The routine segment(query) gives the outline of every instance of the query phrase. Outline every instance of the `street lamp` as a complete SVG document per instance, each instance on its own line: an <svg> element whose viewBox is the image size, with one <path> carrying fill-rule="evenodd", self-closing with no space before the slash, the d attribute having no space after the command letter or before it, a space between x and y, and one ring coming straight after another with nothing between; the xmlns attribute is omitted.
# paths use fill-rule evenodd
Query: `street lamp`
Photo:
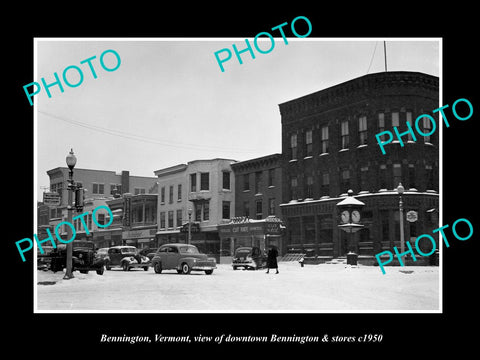
<svg viewBox="0 0 480 360"><path fill-rule="evenodd" d="M188 242L186 243L190 244L191 242L191 218L193 210L189 207L187 211L188 213Z"/></svg>
<svg viewBox="0 0 480 360"><path fill-rule="evenodd" d="M404 192L404 188L400 182L396 190L399 195L399 214L400 234L401 248L401 252L403 255L405 248L404 232L403 221L403 206L402 195Z"/></svg>
<svg viewBox="0 0 480 360"><path fill-rule="evenodd" d="M75 188L73 177L73 170L76 164L77 160L73 152L72 148L70 152L66 158L66 162L69 169L69 176L67 188L68 193L67 216L67 220L70 224L74 221L72 219L73 201L73 192ZM66 271L64 279L69 279L73 278L72 265L72 251L73 247L71 241L67 243L66 248L67 255L66 260ZM67 236L70 240L72 236L72 231L70 226L67 226Z"/></svg>
<svg viewBox="0 0 480 360"><path fill-rule="evenodd" d="M188 215L188 238L187 243L190 244L191 242L191 218L193 210L189 207L187 211Z"/></svg>

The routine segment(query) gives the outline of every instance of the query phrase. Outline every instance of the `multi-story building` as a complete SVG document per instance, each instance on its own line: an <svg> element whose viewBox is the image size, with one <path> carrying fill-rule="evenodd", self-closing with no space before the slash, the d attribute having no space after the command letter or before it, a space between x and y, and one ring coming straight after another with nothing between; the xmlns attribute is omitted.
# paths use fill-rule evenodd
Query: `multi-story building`
<svg viewBox="0 0 480 360"><path fill-rule="evenodd" d="M273 226L267 227L265 223L281 222L280 205L282 201L282 181L281 154L272 154L231 164L235 177L235 215L230 224L222 225L220 234L222 239L222 245L223 255L230 256L237 247L244 246L256 246L265 250L269 245L276 245L281 254L284 250L282 233L267 231Z"/></svg>
<svg viewBox="0 0 480 360"><path fill-rule="evenodd" d="M399 244L399 196L396 189L400 182L404 186L403 203L405 212L414 211L418 220L405 222L405 238L410 242L423 233L429 233L438 226L439 182L439 139L437 133L423 137L418 135L415 142L410 133L403 136L404 148L395 140L384 148L387 154L383 155L374 135L397 126L400 133L407 131L407 121L415 129L414 122L419 115L432 113L439 105L438 78L427 74L412 72L384 72L366 75L279 105L282 124L282 163L284 171L282 216L287 228L287 243L290 248L313 249L317 254L327 257L343 256L347 250L347 236L338 228L339 220L336 205L351 188L357 198L366 204L361 218L365 227L355 235L360 255L370 256ZM423 119L418 124L424 133L431 133L431 122Z"/></svg>
<svg viewBox="0 0 480 360"><path fill-rule="evenodd" d="M158 183L158 230L156 238L159 245L169 242L187 242L188 226L190 222L191 243L195 245L203 252L218 256L220 247L218 229L218 225L228 221L233 215L235 203L234 191L235 181L230 165L236 160L215 158L208 160L198 160L155 171Z"/></svg>
<svg viewBox="0 0 480 360"><path fill-rule="evenodd" d="M80 185L86 190L85 197L85 204L83 212L90 212L85 218L90 227L89 230L90 234L84 231L80 220L77 220L74 225L76 229L76 239L89 239L95 241L99 247L106 246L119 245L125 242L123 228L110 226L107 228L99 228L92 224L91 217L91 212L97 207L102 205L107 207L107 201L119 197L123 194L127 194L136 195L153 193L155 198L157 191L156 177L130 176L129 171L123 171L119 173L112 171L76 168L73 169L73 178L75 183ZM69 175L69 171L68 167L57 167L46 172L50 178L50 193L57 193L60 198L60 203L55 206L50 206L49 223L50 227L54 228L58 223L67 221L68 192L67 188ZM109 214L106 210L100 209L97 213L99 223ZM62 225L61 233L66 235L66 225ZM156 209L152 209L154 216L156 218ZM73 217L78 214L74 210ZM153 228L156 228L156 224L153 224ZM154 202L156 206L156 198ZM154 239L154 235L150 238Z"/></svg>

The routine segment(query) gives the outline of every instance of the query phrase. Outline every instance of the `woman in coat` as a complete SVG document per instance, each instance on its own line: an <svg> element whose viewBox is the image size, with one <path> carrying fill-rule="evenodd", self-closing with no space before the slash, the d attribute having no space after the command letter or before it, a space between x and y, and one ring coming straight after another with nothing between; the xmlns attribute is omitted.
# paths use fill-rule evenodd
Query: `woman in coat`
<svg viewBox="0 0 480 360"><path fill-rule="evenodd" d="M277 260L278 252L275 246L272 246L269 250L267 256L267 274L269 273L269 269L271 268L275 268L277 274L279 273L278 269L278 265Z"/></svg>

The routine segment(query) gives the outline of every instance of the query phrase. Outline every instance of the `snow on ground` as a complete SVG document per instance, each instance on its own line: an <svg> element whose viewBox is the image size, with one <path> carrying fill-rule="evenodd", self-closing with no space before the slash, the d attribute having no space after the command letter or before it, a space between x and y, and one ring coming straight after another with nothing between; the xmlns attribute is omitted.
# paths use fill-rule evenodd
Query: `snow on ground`
<svg viewBox="0 0 480 360"><path fill-rule="evenodd" d="M159 312L165 311L186 312L280 312L284 311L301 312L347 312L398 311L439 311L439 268L419 266L399 267L387 267L385 276L378 267L337 264L306 265L302 269L298 262L279 262L279 275L272 268L267 275L264 270L251 271L233 270L230 265L220 264L211 276L201 272L193 272L189 275L180 275L175 271L166 271L156 275L151 267L147 272L140 269L127 272L117 269L98 275L93 271L88 274L74 273L75 279L63 280L64 272L37 271L37 311L78 311L121 312L136 311Z"/></svg>

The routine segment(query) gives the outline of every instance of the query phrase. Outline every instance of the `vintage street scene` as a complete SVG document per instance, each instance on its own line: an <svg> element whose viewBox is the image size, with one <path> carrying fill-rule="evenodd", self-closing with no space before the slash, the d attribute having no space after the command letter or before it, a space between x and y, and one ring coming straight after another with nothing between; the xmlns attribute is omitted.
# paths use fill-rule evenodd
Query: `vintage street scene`
<svg viewBox="0 0 480 360"><path fill-rule="evenodd" d="M128 39L114 41L89 39L37 39L36 64L42 90L34 97L37 144L35 186L37 200L36 233L41 246L34 246L35 312L438 312L442 310L442 243L437 230L441 216L441 121L435 109L440 107L441 42L437 39L293 39L286 46L282 38L275 38L275 51L263 56L256 47L246 48L245 39ZM220 49L230 49L232 57L220 72L214 53ZM431 234L429 242L422 234Z"/></svg>

